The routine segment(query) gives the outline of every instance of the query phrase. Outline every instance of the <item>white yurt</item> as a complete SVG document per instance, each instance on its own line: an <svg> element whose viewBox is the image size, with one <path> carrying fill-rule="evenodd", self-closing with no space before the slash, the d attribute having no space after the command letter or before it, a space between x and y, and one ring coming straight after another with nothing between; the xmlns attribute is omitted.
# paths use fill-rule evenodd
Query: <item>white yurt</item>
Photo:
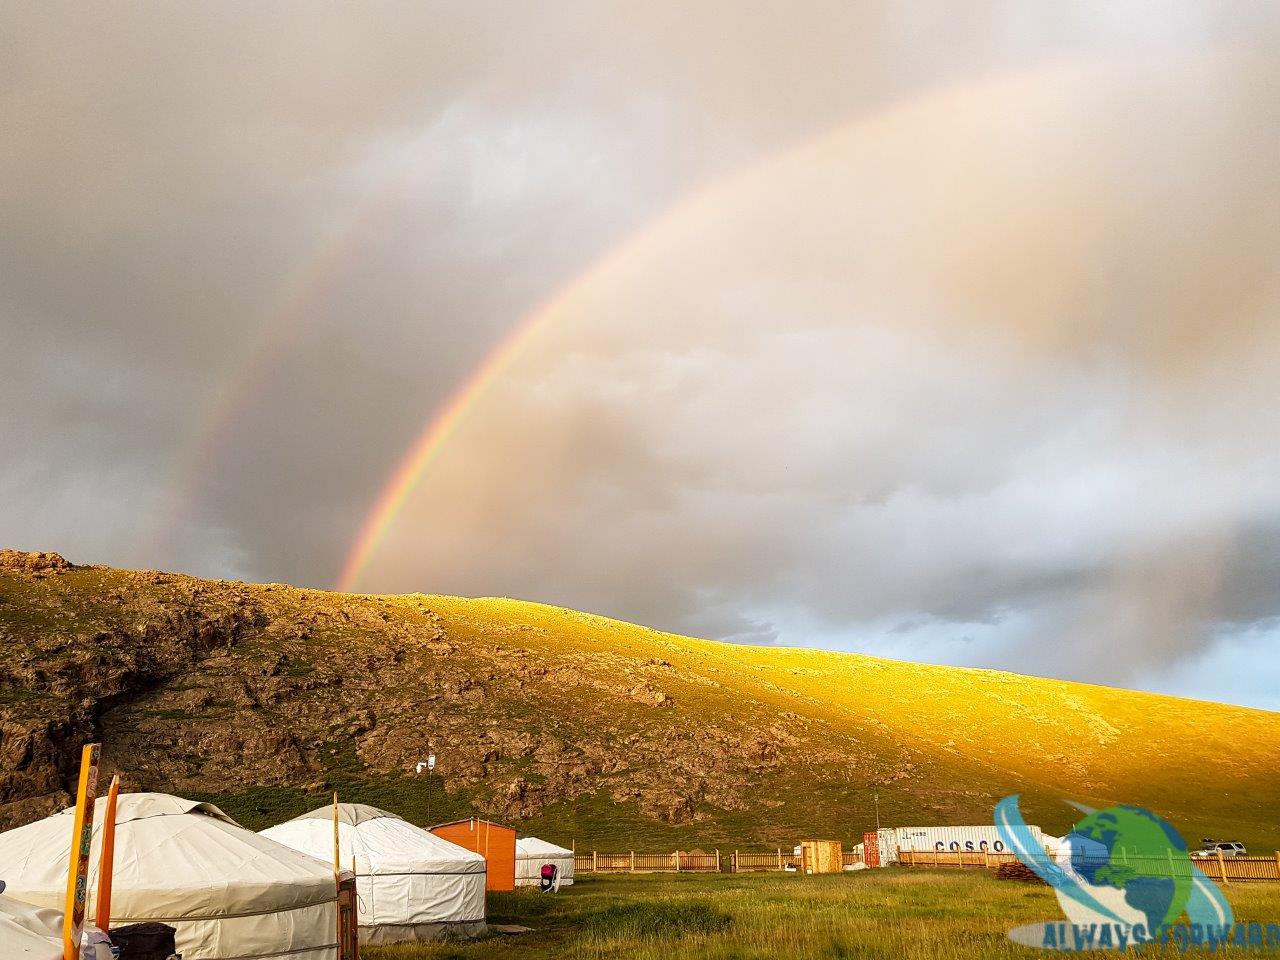
<svg viewBox="0 0 1280 960"><path fill-rule="evenodd" d="M0 956L7 960L63 960L63 946L61 937L62 915L58 910L37 908L0 893Z"/></svg>
<svg viewBox="0 0 1280 960"><path fill-rule="evenodd" d="M143 921L160 921L177 929L177 950L185 960L259 960L288 956L289 960L336 960L337 912L333 867L239 826L215 806L164 794L138 793L118 796L111 918L112 927ZM40 821L0 834L0 866L9 896L36 906L63 909L74 811L69 809ZM95 903L105 798L97 800L90 868L90 914Z"/></svg>
<svg viewBox="0 0 1280 960"><path fill-rule="evenodd" d="M411 940L428 941L450 936L474 936L484 932L486 869L485 857L436 836L387 811L363 804L338 804L339 854L342 866L356 873L360 942L385 943ZM331 804L261 832L263 836L313 856L332 860L334 808Z"/></svg>
<svg viewBox="0 0 1280 960"><path fill-rule="evenodd" d="M535 837L521 837L516 841L516 886L539 886L541 881L541 869L544 864L554 864L558 871L558 884L563 885L572 885L574 876L574 851L550 843Z"/></svg>

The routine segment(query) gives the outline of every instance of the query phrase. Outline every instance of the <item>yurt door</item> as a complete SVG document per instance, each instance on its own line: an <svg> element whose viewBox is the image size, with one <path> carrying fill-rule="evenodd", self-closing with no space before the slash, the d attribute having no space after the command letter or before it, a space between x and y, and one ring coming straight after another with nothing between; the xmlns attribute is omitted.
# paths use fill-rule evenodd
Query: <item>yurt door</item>
<svg viewBox="0 0 1280 960"><path fill-rule="evenodd" d="M338 960L359 960L359 948L356 880L354 876L344 875L338 886Z"/></svg>

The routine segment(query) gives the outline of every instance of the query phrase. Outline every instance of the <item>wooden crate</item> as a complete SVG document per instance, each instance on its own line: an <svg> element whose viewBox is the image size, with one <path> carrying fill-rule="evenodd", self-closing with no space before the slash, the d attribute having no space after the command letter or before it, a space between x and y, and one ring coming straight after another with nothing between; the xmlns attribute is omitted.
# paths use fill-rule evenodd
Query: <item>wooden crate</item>
<svg viewBox="0 0 1280 960"><path fill-rule="evenodd" d="M807 874L841 873L843 869L843 849L840 841L828 840L806 840L801 842L802 854L802 871Z"/></svg>

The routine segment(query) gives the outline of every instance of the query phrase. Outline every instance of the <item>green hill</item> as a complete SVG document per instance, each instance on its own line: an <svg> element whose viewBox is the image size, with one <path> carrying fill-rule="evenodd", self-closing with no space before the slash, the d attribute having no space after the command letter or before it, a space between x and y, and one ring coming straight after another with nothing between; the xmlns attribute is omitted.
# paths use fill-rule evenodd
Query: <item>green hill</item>
<svg viewBox="0 0 1280 960"><path fill-rule="evenodd" d="M32 820L67 802L79 744L100 738L106 770L120 772L127 786L210 798L255 829L318 805L329 791L388 807L420 823L480 812L585 850L789 845L802 835L855 839L875 824L874 794L886 825L987 823L1000 796L1021 792L1027 816L1057 834L1079 816L1063 799L1099 806L1122 801L1152 808L1180 827L1187 838L1228 837L1269 852L1280 846L1280 714L999 672L927 666L815 650L749 647L685 638L572 611L521 601L427 596L364 596L71 565L55 555L0 552L0 827ZM434 778L413 774L430 749L440 757Z"/></svg>

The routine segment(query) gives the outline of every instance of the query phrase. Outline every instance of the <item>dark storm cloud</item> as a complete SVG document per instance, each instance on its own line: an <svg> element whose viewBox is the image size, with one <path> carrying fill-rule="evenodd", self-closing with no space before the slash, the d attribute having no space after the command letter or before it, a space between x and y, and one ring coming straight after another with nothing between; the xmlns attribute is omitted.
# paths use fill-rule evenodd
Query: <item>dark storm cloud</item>
<svg viewBox="0 0 1280 960"><path fill-rule="evenodd" d="M1143 4L710 4L9 4L0 13L0 541L89 561L180 568L194 573L329 584L390 471L419 430L520 320L590 263L693 191L856 118L996 77L1038 74L1058 62L1102 64L1104 80L1077 104L1047 86L1046 128L1028 126L1026 143L994 141L977 166L917 171L903 215L886 216L873 187L825 220L830 247L868 265L846 269L782 224L756 257L751 223L701 240L741 250L732 276L697 249L661 274L643 273L598 323L576 317L553 365L516 371L423 491L444 503L413 505L369 573L368 588L504 593L575 604L665 627L756 642L816 642L1089 677L1101 648L1129 638L1106 678L1131 682L1148 662L1201 651L1220 628L1273 616L1276 506L1258 492L1275 473L1264 445L1272 385L1275 238L1275 75L1250 64L1274 49L1276 17L1267 5ZM920 317L980 317L1002 333L947 343ZM951 223L924 216L951 193L955 220L987 225L950 246L920 244L914 232L956 236ZM1107 64L1199 62L1213 65L1145 77L1141 96ZM1039 217L1037 231L999 236L1013 209L983 206L1006 190ZM685 303L659 294L688 287L699 265L706 290ZM1093 148L1136 129L1144 141L1121 153ZM272 327L287 331L262 359L251 345ZM1010 185L982 180L982 162L1013 177ZM822 221L820 201L795 223Z"/></svg>

